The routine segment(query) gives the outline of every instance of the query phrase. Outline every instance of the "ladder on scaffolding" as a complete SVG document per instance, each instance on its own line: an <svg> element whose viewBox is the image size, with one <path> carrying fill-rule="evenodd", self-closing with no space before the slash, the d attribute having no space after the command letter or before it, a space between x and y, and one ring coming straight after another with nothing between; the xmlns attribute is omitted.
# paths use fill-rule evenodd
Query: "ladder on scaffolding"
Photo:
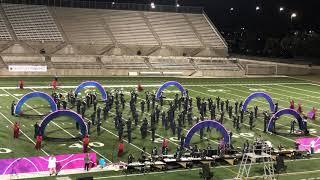
<svg viewBox="0 0 320 180"><path fill-rule="evenodd" d="M243 180L243 179L247 180L249 177L250 172L252 164L255 163L261 163L263 164L264 172L263 179L267 180L271 180L275 179L274 176L274 164L271 153L271 149L266 143L262 142L261 143L257 143L253 145L252 152L248 151L249 152L244 153L237 176L235 179Z"/></svg>

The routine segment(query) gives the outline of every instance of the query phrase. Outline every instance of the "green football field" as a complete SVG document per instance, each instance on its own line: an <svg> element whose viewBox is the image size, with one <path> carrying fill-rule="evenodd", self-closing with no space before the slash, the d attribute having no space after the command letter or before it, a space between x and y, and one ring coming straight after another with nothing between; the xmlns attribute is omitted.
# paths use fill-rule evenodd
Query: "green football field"
<svg viewBox="0 0 320 180"><path fill-rule="evenodd" d="M58 91L63 94L71 90L85 80L95 80L104 85L107 91L118 89L124 89L126 100L126 107L121 111L125 120L132 119L129 109L130 91L136 88L139 82L144 87L144 91L139 93L137 107L140 114L140 101L145 98L145 91L155 92L162 83L171 80L179 81L189 91L189 95L193 98L194 115L199 115L196 106L196 97L207 98L211 97L214 101L219 96L223 101L228 99L233 107L235 101L242 101L253 92L260 91L266 92L272 97L274 102L279 102L279 109L289 107L289 102L292 98L296 104L301 103L304 112L310 111L313 107L320 108L320 85L314 82L286 77L262 78L221 78L217 79L205 78L151 78L107 77L69 78L59 78L60 87ZM48 86L53 78L39 77L32 78L23 77L19 78L0 78L0 150L0 159L7 158L31 156L43 156L49 154L59 154L78 153L82 151L81 141L71 139L79 135L73 120L65 117L58 118L48 124L45 132L47 137L58 137L61 141L50 141L44 140L42 151L34 151L34 131L33 126L36 122L40 122L43 118L36 116L31 118L10 116L10 108L12 101L18 101L24 94L34 91L41 91L51 94L52 90ZM262 111L270 109L266 99L258 98L249 103L249 110L257 105L259 109L259 116L254 122L255 127L249 131L248 113L239 131L233 128L233 122L225 112L224 126L233 133L232 143L235 148L241 148L246 140L253 142L254 138L260 135L266 140L270 141L275 148L280 144L287 148L293 148L295 139L302 136L289 134L290 126L293 116L283 116L277 120L277 129L278 135L263 134L263 118ZM96 126L92 126L90 139L91 151L96 152L99 158L104 158L108 162L116 162L118 136L113 121L115 109L111 109L106 122L102 121L102 134L98 136L96 130ZM131 144L125 143L125 152L121 159L126 162L128 154L132 154L138 159L143 146L150 154L153 147L159 148L163 137L169 138L169 153L174 153L179 142L172 134L171 130L167 131L161 127L161 121L156 129L157 140L152 142L150 132L146 139L142 141L139 126L132 131L133 139ZM141 175L137 174L126 176L121 172L106 172L86 174L101 179L107 178L116 179L192 179L199 179L199 169L186 170L181 169L177 171L159 172ZM277 175L277 179L304 179L320 177L320 172L318 166L320 162L320 156L316 154L309 159L290 160L286 161L287 169L286 174ZM47 114L50 110L46 101L39 98L34 98L27 101L22 108L24 113L32 115ZM190 144L196 144L202 148L207 147L209 143L216 149L220 135L217 131L205 132L205 139L201 141L199 135L195 133ZM213 168L215 179L230 179L236 176L239 166L230 166L226 163ZM319 117L315 121L307 122L311 137L320 136L320 121ZM20 122L22 133L19 139L13 140L12 123L16 121ZM168 105L167 101L173 99L178 90L174 87L170 87L165 90L167 100L163 110L167 111ZM262 169L261 165L254 165L251 176L255 179L261 179ZM21 79L25 81L25 89L11 88L17 86L17 82ZM140 125L145 116L149 121L151 111L139 115ZM86 116L89 120L93 109L92 107L86 111ZM191 126L183 127L183 135L187 132ZM72 175L71 179L84 175ZM100 102L101 107L105 106ZM217 112L217 117L221 116Z"/></svg>

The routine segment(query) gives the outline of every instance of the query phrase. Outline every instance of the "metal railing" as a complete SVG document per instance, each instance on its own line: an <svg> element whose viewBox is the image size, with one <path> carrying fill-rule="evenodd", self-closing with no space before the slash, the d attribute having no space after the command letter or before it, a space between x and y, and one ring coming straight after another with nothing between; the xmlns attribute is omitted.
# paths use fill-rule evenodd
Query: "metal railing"
<svg viewBox="0 0 320 180"><path fill-rule="evenodd" d="M192 13L199 14L203 13L203 7L181 6L179 7L167 5L156 5L153 9L150 4L146 4L124 3L102 2L98 2L95 0L41 0L0 0L1 3L23 4L36 5L42 5L58 7L84 8L100 9L104 9L127 10L145 11L162 12L169 12L188 13Z"/></svg>

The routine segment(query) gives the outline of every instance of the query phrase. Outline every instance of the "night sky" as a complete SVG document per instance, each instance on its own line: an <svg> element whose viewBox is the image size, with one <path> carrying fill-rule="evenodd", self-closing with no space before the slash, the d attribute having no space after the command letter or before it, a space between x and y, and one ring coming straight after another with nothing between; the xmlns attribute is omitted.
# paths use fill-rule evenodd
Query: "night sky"
<svg viewBox="0 0 320 180"><path fill-rule="evenodd" d="M313 31L320 32L320 12L318 11L317 0L179 0L179 4L183 6L201 6L205 8L205 11L220 30L230 32L240 30L243 26L245 30L258 32L265 36L282 36L288 32L292 28L300 30ZM150 0L114 0L117 2L126 2L148 4L152 1ZM154 0L155 4L169 4L174 5L176 0ZM290 18L292 12L297 13L297 17L293 19L292 24ZM280 12L279 8L284 6L284 11ZM256 6L260 7L260 11L256 11ZM231 8L235 9L232 11L229 9ZM110 3L113 0L109 0Z"/></svg>

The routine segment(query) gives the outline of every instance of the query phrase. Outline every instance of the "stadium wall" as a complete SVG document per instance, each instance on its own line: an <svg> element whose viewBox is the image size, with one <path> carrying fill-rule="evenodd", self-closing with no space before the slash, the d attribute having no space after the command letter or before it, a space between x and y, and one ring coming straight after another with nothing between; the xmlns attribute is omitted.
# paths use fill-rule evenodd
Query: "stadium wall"
<svg viewBox="0 0 320 180"><path fill-rule="evenodd" d="M279 63L263 61L259 61L251 59L239 59L240 64L242 65L245 70L247 76L248 75L303 75L316 74L320 74L320 67L318 66L303 65L299 65L283 63Z"/></svg>

